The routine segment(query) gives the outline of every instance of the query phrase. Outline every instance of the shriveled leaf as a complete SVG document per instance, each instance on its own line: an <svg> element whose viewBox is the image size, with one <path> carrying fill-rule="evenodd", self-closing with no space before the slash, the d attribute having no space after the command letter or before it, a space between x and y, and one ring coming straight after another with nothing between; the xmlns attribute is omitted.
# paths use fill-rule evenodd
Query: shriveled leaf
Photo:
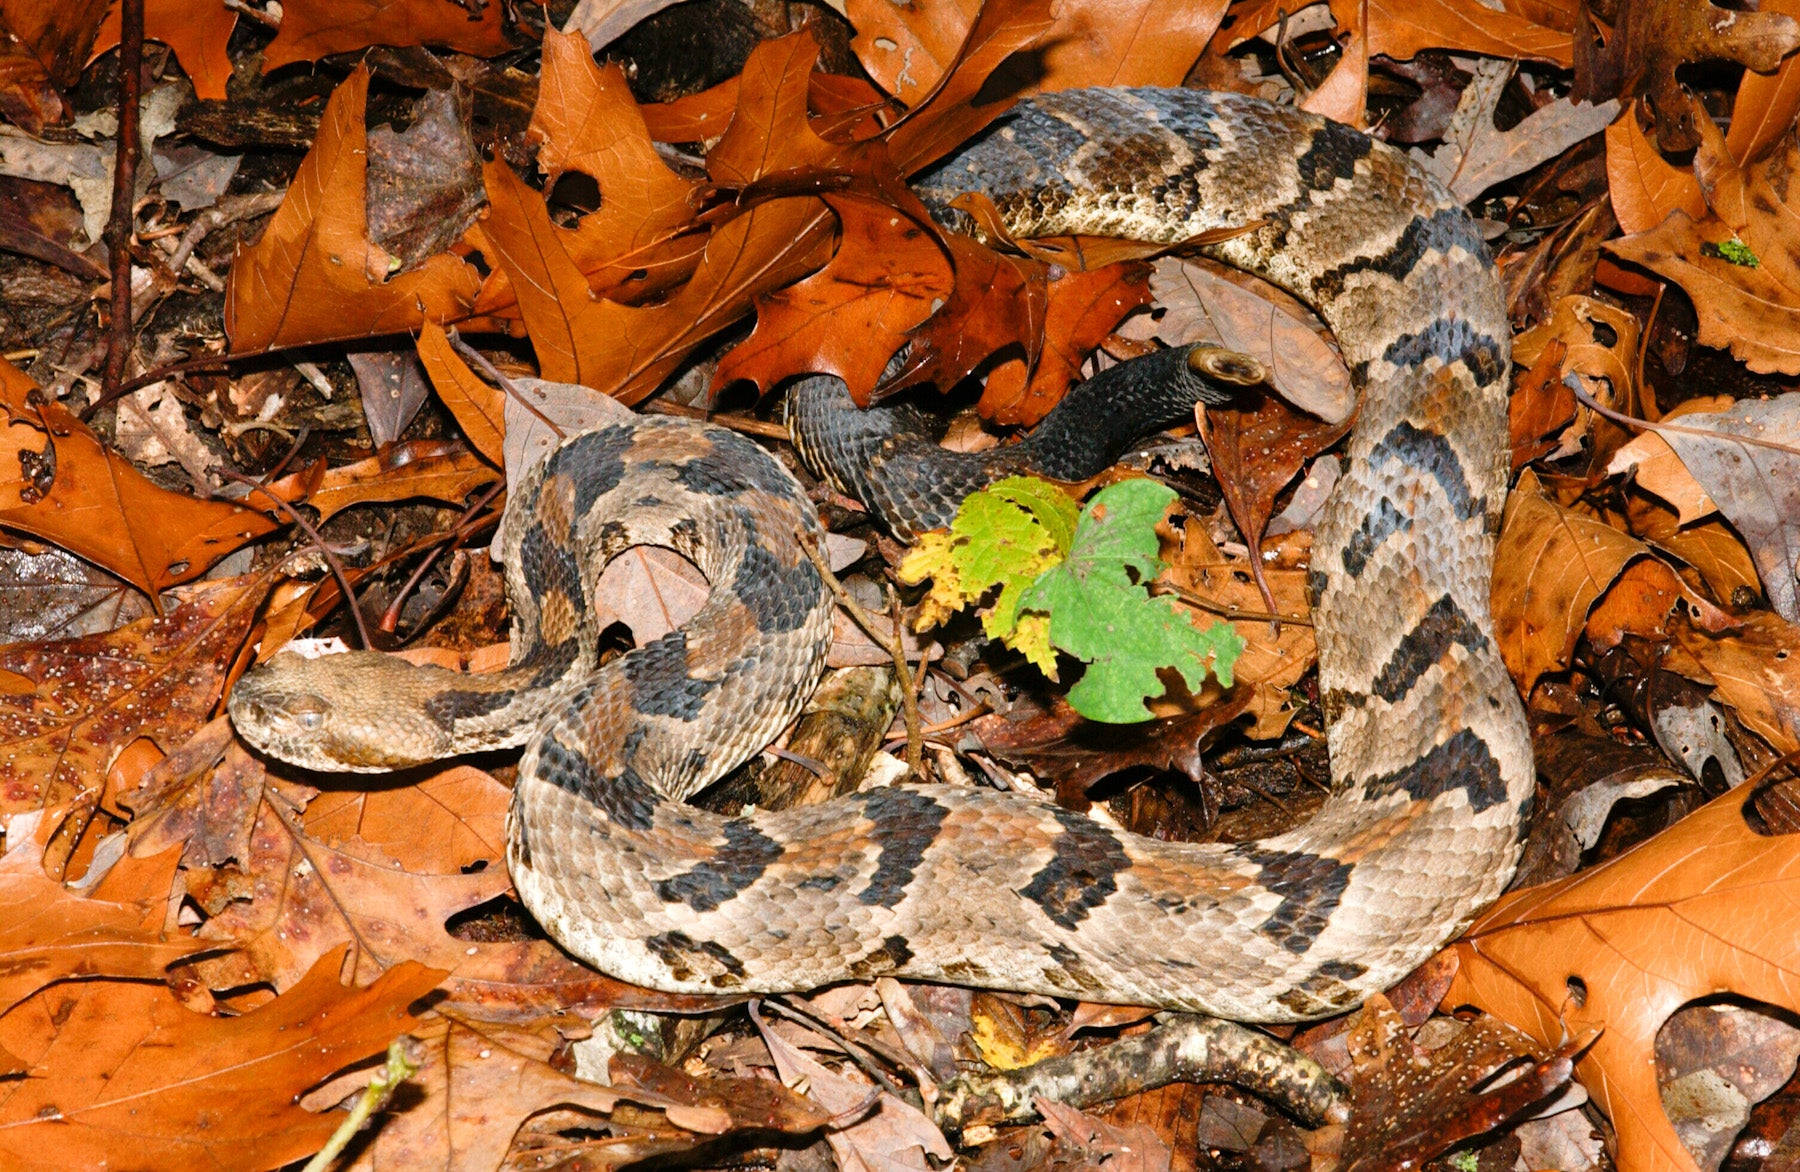
<svg viewBox="0 0 1800 1172"><path fill-rule="evenodd" d="M226 554L275 527L268 517L222 500L201 500L163 489L147 479L60 404L44 402L30 378L0 359L0 400L8 425L0 434L0 465L12 469L12 478L0 483L0 523L50 542L105 568L153 597L169 587L196 578Z"/></svg>
<svg viewBox="0 0 1800 1172"><path fill-rule="evenodd" d="M1305 466L1347 432L1350 422L1323 423L1275 396L1250 394L1245 406L1213 407L1206 410L1204 435L1228 510L1250 549L1258 550L1278 495Z"/></svg>
<svg viewBox="0 0 1800 1172"><path fill-rule="evenodd" d="M1667 666L1714 688L1716 698L1731 707L1740 721L1781 753L1800 751L1800 628L1769 612L1752 612L1740 617L1741 630L1713 634L1689 627L1678 628L1678 654L1670 656Z"/></svg>
<svg viewBox="0 0 1800 1172"><path fill-rule="evenodd" d="M1552 1048L1572 1038L1593 1041L1577 1063L1577 1075L1616 1127L1620 1166L1653 1172L1696 1168L1661 1108L1654 1057L1655 1036L1669 1015L1686 1002L1725 993L1791 1008L1800 1005L1800 939L1790 929L1800 901L1800 837L1758 835L1745 824L1743 807L1751 794L1733 790L1635 849L1568 879L1505 896L1453 946L1461 966L1443 1004L1484 1007Z"/></svg>
<svg viewBox="0 0 1800 1172"><path fill-rule="evenodd" d="M1474 80L1465 88L1441 146L1429 154L1416 148L1412 153L1424 168L1442 180L1457 199L1468 202L1492 185L1521 174L1558 155L1576 143L1608 127L1620 109L1617 101L1578 105L1571 98L1561 98L1537 109L1506 131L1496 129L1495 110L1513 68L1510 62L1486 59L1473 64Z"/></svg>
<svg viewBox="0 0 1800 1172"><path fill-rule="evenodd" d="M343 987L337 977L341 955L328 955L284 996L238 1017L206 1017L184 1008L162 984L87 982L54 986L0 1017L0 1045L30 1062L32 1077L0 1085L0 1154L18 1166L35 1166L52 1150L58 1163L71 1167L133 1166L238 1169L274 1168L310 1154L337 1128L337 1113L314 1114L296 1104L302 1092L340 1068L382 1050L393 1037L414 1025L406 1006L435 986L439 973L408 961L361 990Z"/></svg>
<svg viewBox="0 0 1800 1172"><path fill-rule="evenodd" d="M369 78L367 67L359 67L332 93L312 149L297 172L285 198L255 245L240 249L233 262L225 301L225 327L235 349L241 351L401 332L418 328L424 320L444 321L468 316L479 287L479 276L465 261L446 253L433 256L409 272L395 273L398 262L369 238L367 202L367 135L363 121Z"/></svg>
<svg viewBox="0 0 1800 1172"><path fill-rule="evenodd" d="M267 587L266 579L235 579L209 584L163 618L146 618L104 635L0 648L0 668L25 685L0 692L0 810L18 812L78 802L92 805L117 754L140 736L172 748L202 723L218 700L227 670L248 632Z"/></svg>
<svg viewBox="0 0 1800 1172"><path fill-rule="evenodd" d="M476 490L497 480L499 473L458 441L416 440L385 450L382 454L328 470L315 484L306 473L297 473L270 486L270 491L289 499L300 500L318 510L322 521L353 505L427 498L459 506Z"/></svg>

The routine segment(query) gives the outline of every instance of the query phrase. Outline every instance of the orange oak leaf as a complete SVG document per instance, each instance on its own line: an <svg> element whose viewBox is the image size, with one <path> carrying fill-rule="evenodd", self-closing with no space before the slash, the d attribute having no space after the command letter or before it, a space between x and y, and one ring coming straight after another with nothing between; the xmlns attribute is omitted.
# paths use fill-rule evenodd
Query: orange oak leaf
<svg viewBox="0 0 1800 1172"><path fill-rule="evenodd" d="M1703 345L1727 349L1758 373L1800 374L1800 243L1792 227L1800 208L1800 193L1793 180L1800 163L1800 144L1790 135L1769 155L1748 167L1740 167L1730 157L1718 128L1706 117L1695 120L1702 140L1694 166L1712 212L1699 220L1682 209L1672 212L1659 226L1606 244L1610 251L1681 285L1692 301L1698 321L1698 341Z"/></svg>
<svg viewBox="0 0 1800 1172"><path fill-rule="evenodd" d="M1482 916L1452 948L1460 968L1442 1003L1449 1009L1472 1004L1503 1019L1554 1050L1572 1039L1594 1039L1577 1063L1577 1076L1612 1121L1618 1136L1617 1166L1647 1172L1690 1172L1696 1168L1661 1107L1655 1051L1656 1032L1675 1009L1698 998L1730 995L1759 1000L1789 1011L1800 1008L1800 936L1792 928L1800 907L1800 836L1761 836L1746 825L1744 807L1753 786L1729 792L1631 851L1564 880L1509 894Z"/></svg>
<svg viewBox="0 0 1800 1172"><path fill-rule="evenodd" d="M1367 53L1372 56L1383 55L1406 61L1425 49L1449 49L1508 58L1529 58L1569 66L1573 57L1573 40L1569 30L1549 27L1505 9L1462 3L1458 0L1367 0ZM1355 10L1364 0L1331 0L1331 10L1341 26L1356 27Z"/></svg>
<svg viewBox="0 0 1800 1172"><path fill-rule="evenodd" d="M0 358L0 407L4 408L7 426L0 433L0 465L15 471L12 478L0 481L0 524L57 545L121 577L153 598L169 587L198 577L220 558L275 527L268 517L223 500L199 500L154 485L60 404L44 401L33 380Z"/></svg>
<svg viewBox="0 0 1800 1172"><path fill-rule="evenodd" d="M449 410L471 445L494 467L502 467L505 430L505 393L477 377L453 350L445 333L436 323L426 322L416 343L417 352L439 398Z"/></svg>
<svg viewBox="0 0 1800 1172"><path fill-rule="evenodd" d="M524 1018L568 1009L591 1014L616 1006L683 1009L712 1008L718 999L663 995L608 979L568 958L549 941L474 942L451 935L449 921L508 892L503 827L510 791L485 773L466 767L442 771L413 784L367 793L334 793L320 800L299 786L271 781L257 790L255 803L229 802L251 820L247 854L234 871L213 876L190 871L190 880L216 912L199 933L204 939L234 946L229 955L200 962L198 969L214 988L264 982L284 990L340 944L345 977L366 980L408 959L445 969L443 988L451 1003L490 1017ZM238 776L204 784L249 785L250 777ZM219 800L197 799L210 808Z"/></svg>
<svg viewBox="0 0 1800 1172"><path fill-rule="evenodd" d="M363 119L369 80L367 67L359 67L336 89L328 103L312 149L302 162L285 197L256 244L240 248L233 261L225 301L225 328L235 350L246 353L274 347L415 330L425 321L466 318L479 290L479 276L471 266L449 253L430 257L410 272L392 273L398 262L368 238L367 137Z"/></svg>
<svg viewBox="0 0 1800 1172"><path fill-rule="evenodd" d="M0 1084L0 1161L16 1167L41 1166L48 1151L60 1167L155 1167L201 1169L275 1168L314 1152L342 1121L337 1112L315 1113L297 1105L302 1093L334 1072L380 1050L415 1023L406 1006L433 988L441 974L412 962L403 963L364 989L345 989L336 978L342 955L328 954L282 997L238 1017L205 1017L186 1008L161 984L96 980L52 986L0 1017L0 1045L30 1063L32 1077Z"/></svg>
<svg viewBox="0 0 1800 1172"><path fill-rule="evenodd" d="M171 749L200 725L220 698L225 675L244 640L267 588L267 579L240 578L205 584L165 617L143 619L105 634L53 642L14 644L0 649L0 669L30 684L29 689L0 691L0 811L17 812L67 804L92 805L118 752L142 736Z"/></svg>
<svg viewBox="0 0 1800 1172"><path fill-rule="evenodd" d="M1726 138L1727 146L1733 158L1744 163L1754 162L1794 126L1800 107L1800 57L1789 54L1772 74L1747 71L1737 88ZM1800 0L1760 0L1758 13L1783 15L1800 21Z"/></svg>
<svg viewBox="0 0 1800 1172"><path fill-rule="evenodd" d="M477 56L494 56L516 47L506 35L502 19L505 6L497 4L463 5L451 0L288 0L283 6L279 33L263 52L264 73L297 61L311 61L330 54L360 50L375 45L408 46L431 45Z"/></svg>
<svg viewBox="0 0 1800 1172"><path fill-rule="evenodd" d="M173 51L194 87L196 98L221 101L227 97L226 84L233 71L226 49L239 17L237 11L214 0L145 0L144 11L145 39L165 43ZM90 55L90 61L117 47L120 33L120 5L115 2L108 11Z"/></svg>
<svg viewBox="0 0 1800 1172"><path fill-rule="evenodd" d="M546 31L539 94L527 134L541 145L538 162L552 182L567 170L591 176L600 191L601 206L556 238L586 277L593 293L622 301L641 301L680 283L691 274L706 240L690 200L697 184L672 172L657 153L621 69L615 64L596 66L581 35ZM501 269L489 275L476 302L475 313L517 315L518 309L507 270Z"/></svg>
<svg viewBox="0 0 1800 1172"><path fill-rule="evenodd" d="M204 947L191 940L165 937L163 928L176 857L170 852L147 860L122 860L113 870L137 872L133 876L108 874L108 885L130 889L130 900L107 893L84 897L45 874L42 860L43 846L16 820L9 825L9 848L0 858L0 1014L39 990L63 979L99 977L162 979L166 966Z"/></svg>
<svg viewBox="0 0 1800 1172"><path fill-rule="evenodd" d="M296 473L269 486L268 491L288 501L303 501L317 510L322 521L353 505L426 498L460 506L477 489L498 479L499 472L458 441L414 440L399 444L375 456L331 469L316 478L306 472Z"/></svg>
<svg viewBox="0 0 1800 1172"><path fill-rule="evenodd" d="M1640 127L1635 107L1629 108L1605 130L1608 193L1621 227L1627 234L1650 231L1677 209L1696 219L1705 214L1705 200L1699 182L1691 172L1668 163Z"/></svg>
<svg viewBox="0 0 1800 1172"><path fill-rule="evenodd" d="M873 388L892 354L951 291L951 265L932 233L897 209L865 199L829 196L826 200L840 220L840 239L832 261L815 275L758 299L756 330L721 361L714 385L747 378L765 389L800 371L834 374L856 387Z"/></svg>
<svg viewBox="0 0 1800 1172"><path fill-rule="evenodd" d="M1076 380L1086 359L1127 314L1151 301L1148 264L1127 261L1088 270L1066 271L1052 277L1045 288L1042 350L1028 372L1023 359L1010 359L992 368L979 407L984 416L1004 424L1030 425L1037 422L1058 402Z"/></svg>
<svg viewBox="0 0 1800 1172"><path fill-rule="evenodd" d="M1032 66L1041 72L1037 84L1012 91L1019 94L1096 85L1179 85L1218 27L1228 5L1227 0L1182 4L1138 0L1122 3L1099 0L1062 0L1053 10L1057 28ZM945 0L905 5L851 0L846 11L857 32L851 44L867 71L884 89L909 105L918 103L951 67L967 33L983 11L1002 6L977 0Z"/></svg>

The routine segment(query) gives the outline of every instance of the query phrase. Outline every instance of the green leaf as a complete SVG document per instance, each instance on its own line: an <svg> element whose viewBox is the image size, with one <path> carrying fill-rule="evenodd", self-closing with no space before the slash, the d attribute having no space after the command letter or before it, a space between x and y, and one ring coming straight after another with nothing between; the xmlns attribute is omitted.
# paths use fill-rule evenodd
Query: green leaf
<svg viewBox="0 0 1800 1172"><path fill-rule="evenodd" d="M1021 595L1021 608L1049 614L1051 643L1088 664L1087 670L1068 695L1072 707L1092 720L1121 723L1150 719L1145 700L1166 691L1157 673L1167 667L1179 673L1190 689L1199 690L1210 671L1228 688L1242 641L1227 624L1216 623L1203 630L1195 628L1171 598L1149 596L1148 585L1162 570L1155 527L1176 494L1157 482L1139 479L1114 484L1095 496L1080 516L1067 559L1047 570Z"/></svg>
<svg viewBox="0 0 1800 1172"><path fill-rule="evenodd" d="M996 586L1001 587L994 603L983 615L984 630L991 638L1008 639L1017 627L1019 595L1041 572L1060 561L1069 550L1080 508L1061 488L1030 477L1008 477L965 498L949 533L924 534L903 562L897 576L909 585L931 578L934 584L920 608L919 625L922 630L946 620L951 613L982 600ZM1055 664L1047 645L1038 654L1026 653L1041 667Z"/></svg>

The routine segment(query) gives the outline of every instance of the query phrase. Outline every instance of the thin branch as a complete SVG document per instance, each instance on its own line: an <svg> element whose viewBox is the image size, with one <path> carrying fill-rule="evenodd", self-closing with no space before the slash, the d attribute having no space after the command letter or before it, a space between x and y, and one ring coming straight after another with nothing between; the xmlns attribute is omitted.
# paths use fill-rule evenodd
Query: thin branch
<svg viewBox="0 0 1800 1172"><path fill-rule="evenodd" d="M133 314L131 280L131 250L134 222L134 201L136 166L139 150L139 116L145 0L122 0L119 51L119 104L111 214L106 232L111 272L109 335L101 398L116 397L123 380L133 341Z"/></svg>

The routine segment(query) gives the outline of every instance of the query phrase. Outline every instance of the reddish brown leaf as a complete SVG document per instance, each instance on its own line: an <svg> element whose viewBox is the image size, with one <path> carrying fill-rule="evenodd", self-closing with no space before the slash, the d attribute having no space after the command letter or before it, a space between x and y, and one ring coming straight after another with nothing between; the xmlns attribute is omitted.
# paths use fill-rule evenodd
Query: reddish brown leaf
<svg viewBox="0 0 1800 1172"><path fill-rule="evenodd" d="M30 378L0 359L0 399L9 425L0 434L0 465L13 469L13 478L0 482L0 523L56 544L114 573L154 598L164 589L202 575L216 560L276 527L263 515L224 500L200 500L157 487L61 405L44 401Z"/></svg>
<svg viewBox="0 0 1800 1172"><path fill-rule="evenodd" d="M225 327L235 349L241 351L414 330L425 320L448 321L468 316L480 281L473 267L448 253L433 256L408 273L391 274L396 261L369 239L366 182L367 137L363 119L369 79L367 67L359 67L338 87L328 103L314 145L297 172L285 198L255 245L240 249L233 262L225 301ZM429 0L462 12L444 0Z"/></svg>
<svg viewBox="0 0 1800 1172"><path fill-rule="evenodd" d="M499 478L499 472L458 441L415 440L400 444L369 458L329 470L317 478L304 471L270 485L268 491L288 501L302 501L319 511L321 521L353 505L426 498L461 506L475 490Z"/></svg>
<svg viewBox="0 0 1800 1172"><path fill-rule="evenodd" d="M720 363L714 379L715 387L740 378L752 380L765 390L787 376L806 371L834 374L856 387L874 387L891 355L905 342L910 331L931 315L933 304L951 294L950 264L932 234L894 208L860 198L828 197L826 201L839 216L841 236L833 261L815 275L759 299L756 329Z"/></svg>
<svg viewBox="0 0 1800 1172"><path fill-rule="evenodd" d="M1507 10L1449 0L1367 0L1367 53L1408 60L1424 49L1439 48L1509 58L1529 58L1569 66L1572 62L1572 40L1568 30L1547 27ZM1341 26L1354 27L1355 10L1364 0L1331 0L1331 10Z"/></svg>
<svg viewBox="0 0 1800 1172"><path fill-rule="evenodd" d="M213 0L144 0L145 39L160 42L172 49L194 87L195 96L203 100L221 101L227 98L226 84L233 70L226 49L239 17L237 11ZM119 4L111 5L89 57L95 59L118 46L120 24Z"/></svg>
<svg viewBox="0 0 1800 1172"><path fill-rule="evenodd" d="M59 985L39 994L0 1018L0 1045L30 1062L32 1077L0 1085L0 1159L19 1167L40 1165L49 1151L63 1167L176 1167L194 1169L255 1169L276 1167L309 1155L334 1131L341 1118L337 1113L314 1114L296 1104L302 1092L340 1068L379 1051L414 1024L405 1007L432 988L440 974L409 961L364 989L345 989L336 978L342 955L328 955L284 996L238 1017L205 1017L183 1007L162 985L103 981Z"/></svg>
<svg viewBox="0 0 1800 1172"><path fill-rule="evenodd" d="M1336 442L1349 429L1349 420L1327 425L1293 407L1278 396L1266 393L1248 407L1207 407L1204 434L1226 504L1237 527L1253 553L1251 566L1260 569L1261 559L1256 554L1278 495L1309 461Z"/></svg>
<svg viewBox="0 0 1800 1172"><path fill-rule="evenodd" d="M0 115L36 134L48 123L65 121L70 113L58 90L75 85L97 28L106 11L107 0L5 0L0 3Z"/></svg>
<svg viewBox="0 0 1800 1172"><path fill-rule="evenodd" d="M97 977L162 979L166 966L203 947L190 940L165 937L162 930L174 873L172 852L151 860L122 862L113 868L140 872L136 877L117 876L113 883L138 888L145 898L125 903L108 898L84 898L47 876L42 865L43 846L15 819L9 831L9 848L0 859L0 1014L36 991L64 979Z"/></svg>
<svg viewBox="0 0 1800 1172"><path fill-rule="evenodd" d="M1522 372L1509 402L1509 430L1514 471L1557 446L1546 438L1567 425L1575 416L1576 401L1572 392L1561 379L1568 347L1562 340L1552 338L1529 368Z"/></svg>
<svg viewBox="0 0 1800 1172"><path fill-rule="evenodd" d="M1622 230L1627 234L1650 231L1678 208L1692 218L1704 216L1706 204L1699 183L1691 171L1676 168L1665 160L1640 127L1635 108L1630 108L1605 130L1608 192Z"/></svg>
<svg viewBox="0 0 1800 1172"><path fill-rule="evenodd" d="M1800 892L1800 837L1758 835L1745 824L1743 808L1752 787L1742 786L1625 854L1564 880L1510 894L1479 919L1454 947L1461 966L1443 1004L1483 1007L1552 1048L1572 1039L1594 1039L1577 1064L1577 1075L1616 1127L1619 1166L1655 1172L1696 1168L1663 1112L1657 1082L1655 1035L1669 1015L1687 1001L1727 994L1789 1007L1800 1002L1800 936L1790 930Z"/></svg>
<svg viewBox="0 0 1800 1172"><path fill-rule="evenodd" d="M417 341L417 352L439 398L455 418L472 447L495 468L502 467L505 430L504 392L477 377L454 351L442 329L434 323L427 322Z"/></svg>
<svg viewBox="0 0 1800 1172"><path fill-rule="evenodd" d="M0 694L0 810L14 812L77 803L91 806L116 755L139 736L173 747L204 720L220 697L224 676L241 646L268 585L265 579L235 579L207 584L164 618L144 619L104 635L47 643L15 644L0 650L0 669L30 682L31 691Z"/></svg>
<svg viewBox="0 0 1800 1172"><path fill-rule="evenodd" d="M330 54L360 50L375 45L411 46L431 45L477 56L495 56L515 47L506 34L503 24L504 5L465 6L452 0L289 0L283 5L280 32L263 53L263 68L265 73L296 61L311 61Z"/></svg>
<svg viewBox="0 0 1800 1172"><path fill-rule="evenodd" d="M1027 379L1024 360L1011 359L992 369L980 405L981 413L999 423L1029 425L1037 422L1058 402L1077 379L1084 361L1129 312L1150 302L1149 266L1135 260L1086 271L1064 272L1047 283L1043 348Z"/></svg>
<svg viewBox="0 0 1800 1172"><path fill-rule="evenodd" d="M1788 55L1773 73L1746 71L1737 89L1726 139L1732 157L1742 163L1754 162L1795 125L1796 115L1800 113L1800 57ZM1800 0L1761 0L1757 7L1759 13L1777 14L1800 20Z"/></svg>

